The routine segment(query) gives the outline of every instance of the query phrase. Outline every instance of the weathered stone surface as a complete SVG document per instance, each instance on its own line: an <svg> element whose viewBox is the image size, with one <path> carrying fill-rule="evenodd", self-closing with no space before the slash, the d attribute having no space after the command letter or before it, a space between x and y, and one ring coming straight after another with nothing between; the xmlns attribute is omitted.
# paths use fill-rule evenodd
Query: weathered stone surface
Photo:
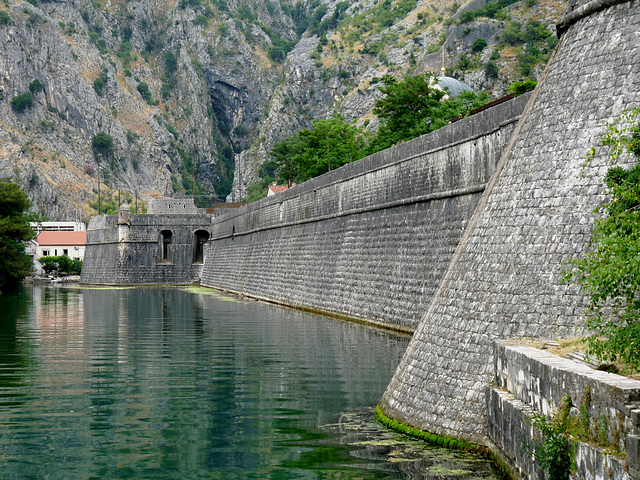
<svg viewBox="0 0 640 480"><path fill-rule="evenodd" d="M633 412L640 404L640 382L617 375L595 370L585 365L528 346L520 342L502 341L494 345L494 386L489 388L486 396L488 417L487 432L491 444L512 470L512 474L528 478L541 478L541 472L531 460L531 449L539 440L528 419L535 412L550 416L559 409L566 395L570 395L574 412L579 411L580 418L589 422L590 429L599 440L605 431L609 443L619 441L618 450L627 452L628 469L623 460L607 454L601 449L584 443L577 442L576 455L576 479L621 479L637 478L633 471L637 463L639 426L633 422Z"/></svg>
<svg viewBox="0 0 640 480"><path fill-rule="evenodd" d="M186 199L182 200L178 199L161 199L153 198L148 201L147 208L147 213L151 215L186 214L198 214L199 212L192 199Z"/></svg>
<svg viewBox="0 0 640 480"><path fill-rule="evenodd" d="M93 217L87 229L87 247L85 253L81 282L89 284L123 285L142 284L161 284L182 285L195 283L199 280L203 264L195 258L196 232L204 231L210 234L211 217L204 214L184 214L178 215L166 214L164 215L130 215L130 224L118 224L118 215ZM165 259L163 262L162 231L171 231L171 242Z"/></svg>
<svg viewBox="0 0 640 480"><path fill-rule="evenodd" d="M201 284L244 294L349 316L412 331L431 298L448 264L466 224L472 213L526 102L527 97L519 97L430 134L353 163L279 194L215 219Z"/></svg>
<svg viewBox="0 0 640 480"><path fill-rule="evenodd" d="M640 44L640 4L634 1L621 3L579 20L566 31L542 81L531 100L530 111L525 110L513 146L489 186L434 300L422 321L381 403L386 414L421 429L465 438L482 443L486 441L486 413L484 390L491 380L491 343L494 339L527 336L545 338L575 335L580 327L586 300L574 286L563 284L561 280L565 260L583 252L589 243L594 215L592 210L604 200L600 177L606 170L606 152L601 148L594 162L582 169L586 154L604 132L603 121L611 121L626 107L637 106L640 100L638 49Z"/></svg>

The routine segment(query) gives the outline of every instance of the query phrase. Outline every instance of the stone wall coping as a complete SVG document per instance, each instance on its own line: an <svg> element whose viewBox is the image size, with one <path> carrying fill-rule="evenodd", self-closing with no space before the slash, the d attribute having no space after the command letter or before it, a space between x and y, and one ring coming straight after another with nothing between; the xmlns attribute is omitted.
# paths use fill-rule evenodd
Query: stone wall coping
<svg viewBox="0 0 640 480"><path fill-rule="evenodd" d="M612 6L632 1L633 0L591 0L579 6L575 5L568 8L564 13L562 17L556 26L558 37L559 37L572 25L584 18L606 8L612 7Z"/></svg>
<svg viewBox="0 0 640 480"><path fill-rule="evenodd" d="M140 214L130 215L130 224L132 227L139 226L150 226L154 225L163 226L167 225L176 226L186 226L198 223L202 225L210 225L213 220L213 216L208 214L196 213L187 213L179 215L169 214ZM104 215L91 218L86 231L116 227L118 223L118 215Z"/></svg>
<svg viewBox="0 0 640 480"><path fill-rule="evenodd" d="M564 358L546 351L535 348L520 341L508 340L495 340L496 344L505 349L524 355L541 363L559 370L570 372L576 375L587 377L592 381L600 383L613 389L621 391L623 396L635 396L640 398L640 381L616 374L593 369L588 366L569 359Z"/></svg>

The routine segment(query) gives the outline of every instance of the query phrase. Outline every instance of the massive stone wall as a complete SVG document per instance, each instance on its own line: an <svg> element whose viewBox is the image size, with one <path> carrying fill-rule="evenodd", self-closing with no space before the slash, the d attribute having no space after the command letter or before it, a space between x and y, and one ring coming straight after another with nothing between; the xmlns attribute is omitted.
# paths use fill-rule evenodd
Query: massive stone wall
<svg viewBox="0 0 640 480"><path fill-rule="evenodd" d="M211 217L203 214L167 215L132 215L124 220L116 215L92 217L87 230L87 242L81 278L82 283L114 285L149 284L165 284L180 285L196 283L199 279L202 271L202 262L198 262L194 256L197 240L194 232L205 231L210 234ZM163 261L162 231L169 231L173 233Z"/></svg>
<svg viewBox="0 0 640 480"><path fill-rule="evenodd" d="M494 339L528 336L546 338L576 335L586 302L575 287L561 283L564 261L585 251L592 233L593 209L604 200L600 177L606 169L606 150L598 149L595 161L582 170L586 154L604 132L603 121L611 121L626 107L637 106L640 102L640 1L626 2L591 2L587 5L576 5L555 53L518 126L516 133L463 237L454 258L401 363L381 402L381 407L387 415L424 430L487 444L485 390L492 379L491 344Z"/></svg>
<svg viewBox="0 0 640 480"><path fill-rule="evenodd" d="M353 163L279 194L215 219L211 244L208 248L201 284L287 304L342 315L412 332L432 297L450 261L452 255L527 101L525 96L496 106L430 134Z"/></svg>

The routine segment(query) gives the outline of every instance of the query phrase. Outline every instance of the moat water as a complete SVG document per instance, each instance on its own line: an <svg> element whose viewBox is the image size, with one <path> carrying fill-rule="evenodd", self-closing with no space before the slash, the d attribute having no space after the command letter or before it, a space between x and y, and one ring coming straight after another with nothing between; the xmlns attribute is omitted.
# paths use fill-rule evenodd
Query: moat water
<svg viewBox="0 0 640 480"><path fill-rule="evenodd" d="M18 295L0 297L0 479L345 479L398 479L495 478L490 464L469 454L431 447L383 429L374 420L373 411L404 352L409 339L369 327L223 295L205 289L171 288L90 288L54 285L25 287Z"/></svg>

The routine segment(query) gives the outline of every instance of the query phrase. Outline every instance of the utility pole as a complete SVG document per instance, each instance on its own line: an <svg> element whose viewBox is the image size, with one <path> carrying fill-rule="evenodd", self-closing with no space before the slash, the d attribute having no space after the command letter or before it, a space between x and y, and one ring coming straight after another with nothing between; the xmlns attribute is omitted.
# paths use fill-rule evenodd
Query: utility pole
<svg viewBox="0 0 640 480"><path fill-rule="evenodd" d="M101 202L100 181L100 165L99 156L96 155L97 166L98 186L98 215L102 214L101 213Z"/></svg>
<svg viewBox="0 0 640 480"><path fill-rule="evenodd" d="M237 171L238 169L238 180L239 198L239 203L242 203L242 173L240 165L238 163Z"/></svg>

